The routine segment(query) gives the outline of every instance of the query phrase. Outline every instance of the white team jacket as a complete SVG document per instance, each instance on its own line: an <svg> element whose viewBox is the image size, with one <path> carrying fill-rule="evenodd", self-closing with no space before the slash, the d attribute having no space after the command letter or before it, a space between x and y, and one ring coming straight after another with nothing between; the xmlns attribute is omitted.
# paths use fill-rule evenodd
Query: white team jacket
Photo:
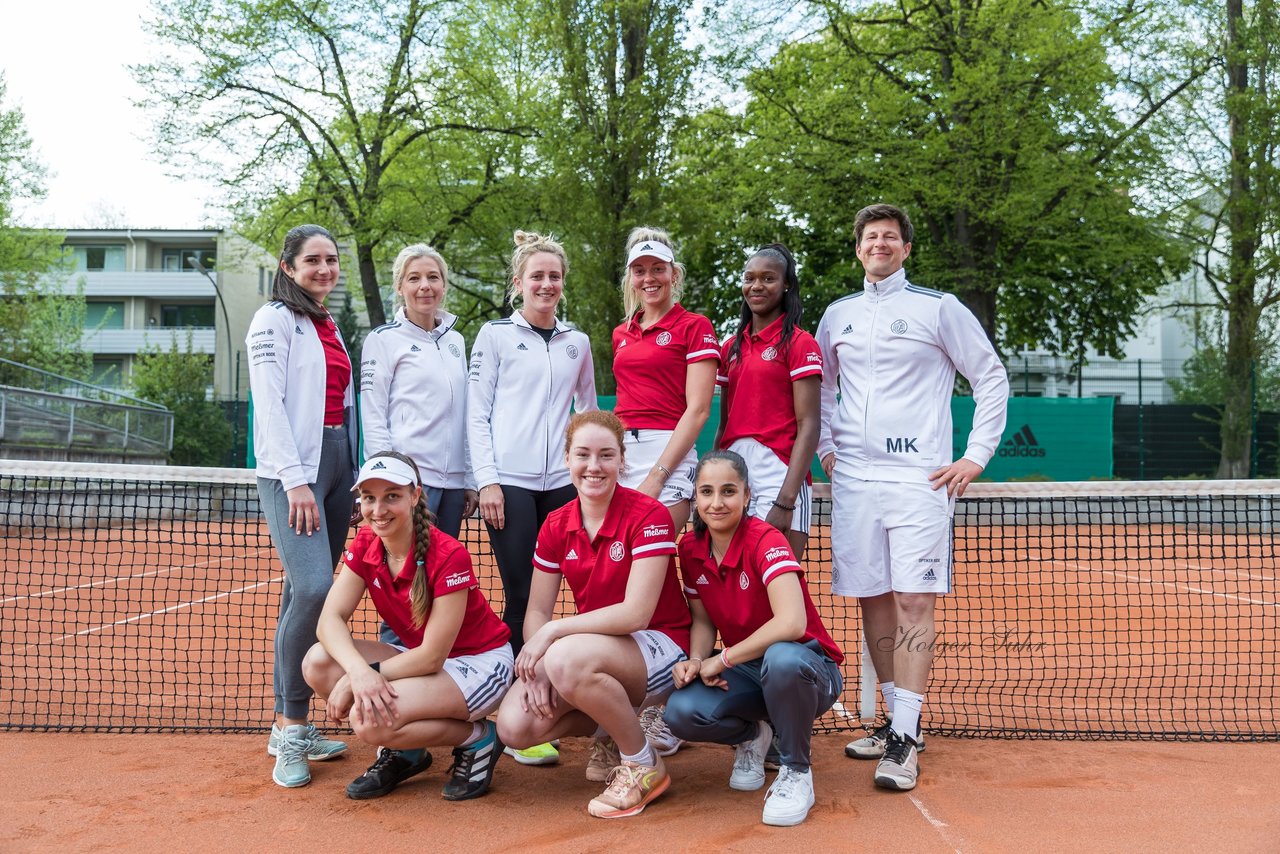
<svg viewBox="0 0 1280 854"><path fill-rule="evenodd" d="M1009 384L1006 372L975 316L955 296L909 284L904 269L878 283L865 283L864 290L833 302L824 313L816 336L824 358L819 457L835 451L839 471L864 480L926 483L930 472L953 461L951 401L957 370L970 382L977 406L964 457L985 468L997 448L1005 426Z"/></svg>
<svg viewBox="0 0 1280 854"><path fill-rule="evenodd" d="M395 320L371 331L363 343L360 370L360 406L364 456L387 450L396 450L414 459L425 486L448 489L473 488L466 452L466 416L467 358L463 336L453 329L458 318L447 312L438 312L436 329L428 332L407 319L403 307L396 312Z"/></svg>
<svg viewBox="0 0 1280 854"><path fill-rule="evenodd" d="M508 318L487 322L481 329L472 348L467 399L468 431L472 469L477 487L499 483L541 492L570 484L570 477L564 461L564 439L572 402L575 412L597 409L592 356L588 336L558 320L549 343L516 311Z"/></svg>
<svg viewBox="0 0 1280 854"><path fill-rule="evenodd" d="M253 316L246 339L253 404L253 435L257 476L279 480L285 490L317 481L323 433L326 386L326 365L323 345L310 318L294 311L279 301L272 301L261 307ZM350 380L343 396L353 463L357 462L357 432L354 415L354 386Z"/></svg>

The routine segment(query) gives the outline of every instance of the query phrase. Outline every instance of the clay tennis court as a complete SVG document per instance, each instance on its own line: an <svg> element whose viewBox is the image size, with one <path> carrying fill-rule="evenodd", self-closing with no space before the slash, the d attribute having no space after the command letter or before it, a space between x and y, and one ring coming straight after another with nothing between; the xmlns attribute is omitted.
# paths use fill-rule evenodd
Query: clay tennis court
<svg viewBox="0 0 1280 854"><path fill-rule="evenodd" d="M945 600L925 721L928 734L920 788L906 795L874 790L871 764L845 759L841 753L860 712L857 610L828 595L828 531L816 529L807 569L819 606L848 653L841 706L822 719L814 747L818 806L801 828L773 829L759 825L760 796L732 792L724 785L732 753L709 745L683 751L672 760L673 789L640 818L614 824L588 819L583 808L598 787L582 779L586 745L569 740L559 770L500 764L491 796L470 804L448 804L439 799L449 752L437 749L434 769L379 802L348 802L342 788L372 760L373 750L356 744L348 758L313 765L313 785L293 793L272 785L265 751L271 634L281 578L264 525L233 501L196 519L162 520L136 510L130 525L115 517L37 528L20 512L7 514L0 609L0 726L6 729L95 729L95 733L3 733L4 810L0 833L2 850L134 848L145 838L193 849L246 849L339 839L403 843L424 830L447 835L446 850L496 850L510 847L638 850L743 849L782 840L829 850L999 850L1203 846L1215 838L1242 850L1275 850L1280 785L1277 701L1280 592L1276 539L1266 524L1198 525L1104 518L1083 522L1018 511L1031 521L1009 526L987 518L956 523L956 591ZM490 589L497 577L477 526L464 535ZM1209 740L1244 737L1270 740L1261 744L1140 743L1132 739ZM169 731L163 734L109 735L98 731ZM1007 740L941 737L996 733Z"/></svg>

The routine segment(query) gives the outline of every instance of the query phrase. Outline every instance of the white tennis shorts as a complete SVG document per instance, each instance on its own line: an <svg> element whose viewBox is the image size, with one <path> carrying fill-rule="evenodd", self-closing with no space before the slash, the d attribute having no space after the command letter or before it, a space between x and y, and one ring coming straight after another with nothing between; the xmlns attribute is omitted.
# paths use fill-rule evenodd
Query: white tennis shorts
<svg viewBox="0 0 1280 854"><path fill-rule="evenodd" d="M832 556L832 591L838 595L863 598L877 596L891 591L906 593L950 593L952 584L952 519L955 501L948 497L945 487L937 490L924 483L865 481L836 472L832 485L833 504L831 526Z"/></svg>
<svg viewBox="0 0 1280 854"><path fill-rule="evenodd" d="M638 489L660 458L674 431L642 429L637 431L627 430L624 434L625 468L618 481L624 486ZM693 476L697 461L696 449L691 448L678 465L673 468L658 498L662 504L669 507L682 501L689 501L693 495Z"/></svg>
<svg viewBox="0 0 1280 854"><path fill-rule="evenodd" d="M631 637L637 644L645 661L647 674L646 696L641 704L640 708L664 701L674 688L673 668L675 664L687 657L675 642L661 631L647 629L631 633Z"/></svg>
<svg viewBox="0 0 1280 854"><path fill-rule="evenodd" d="M743 438L733 442L729 449L743 457L748 467L751 497L748 513L762 519L766 519L783 485L787 472L787 465L770 449L753 438ZM791 529L806 534L810 532L812 499L810 486L805 482L798 493L791 519Z"/></svg>
<svg viewBox="0 0 1280 854"><path fill-rule="evenodd" d="M514 658L512 646L508 643L500 647L481 653L445 659L443 670L457 683L465 699L470 721L474 722L495 712L514 679Z"/></svg>

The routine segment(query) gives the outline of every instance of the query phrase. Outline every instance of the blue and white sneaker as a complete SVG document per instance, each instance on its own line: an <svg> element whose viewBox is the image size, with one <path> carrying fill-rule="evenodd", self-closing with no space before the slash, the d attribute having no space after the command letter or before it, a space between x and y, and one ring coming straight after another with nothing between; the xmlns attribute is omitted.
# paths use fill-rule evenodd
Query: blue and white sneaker
<svg viewBox="0 0 1280 854"><path fill-rule="evenodd" d="M495 724L485 719L482 723L485 733L470 746L453 748L453 764L449 770L450 778L442 790L444 799L452 801L466 800L482 796L488 791L497 761L504 751L504 746L498 737Z"/></svg>
<svg viewBox="0 0 1280 854"><path fill-rule="evenodd" d="M275 783L284 787L291 788L303 786L309 783L311 779L306 751L308 746L307 726L301 725L286 726L278 739L276 761L272 776Z"/></svg>
<svg viewBox="0 0 1280 854"><path fill-rule="evenodd" d="M338 757L347 751L348 747L345 742L324 738L314 725L308 723L305 727L307 744L306 759L313 761L321 761ZM277 756L279 742L281 734L279 726L273 722L269 738L267 751L270 756Z"/></svg>

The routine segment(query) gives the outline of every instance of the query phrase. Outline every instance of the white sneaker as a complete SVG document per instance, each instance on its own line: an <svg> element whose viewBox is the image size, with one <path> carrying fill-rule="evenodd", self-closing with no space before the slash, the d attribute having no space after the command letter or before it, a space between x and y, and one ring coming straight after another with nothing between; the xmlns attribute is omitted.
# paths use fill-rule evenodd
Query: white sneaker
<svg viewBox="0 0 1280 854"><path fill-rule="evenodd" d="M685 744L683 740L673 734L664 719L665 704L650 706L642 710L639 716L639 722L645 733L647 739L659 756L666 757L674 754Z"/></svg>
<svg viewBox="0 0 1280 854"><path fill-rule="evenodd" d="M917 746L914 740L907 736L901 736L894 731L890 731L885 751L878 765L874 778L875 784L883 788L901 791L908 791L915 788L919 772L917 753Z"/></svg>
<svg viewBox="0 0 1280 854"><path fill-rule="evenodd" d="M740 791L755 791L762 787L765 781L765 771L764 762L773 738L773 732L768 722L761 720L758 724L758 732L756 737L735 746L735 760L729 782L730 788Z"/></svg>
<svg viewBox="0 0 1280 854"><path fill-rule="evenodd" d="M811 770L797 771L783 765L777 777L767 793L762 818L764 824L774 826L794 826L804 821L815 802Z"/></svg>

